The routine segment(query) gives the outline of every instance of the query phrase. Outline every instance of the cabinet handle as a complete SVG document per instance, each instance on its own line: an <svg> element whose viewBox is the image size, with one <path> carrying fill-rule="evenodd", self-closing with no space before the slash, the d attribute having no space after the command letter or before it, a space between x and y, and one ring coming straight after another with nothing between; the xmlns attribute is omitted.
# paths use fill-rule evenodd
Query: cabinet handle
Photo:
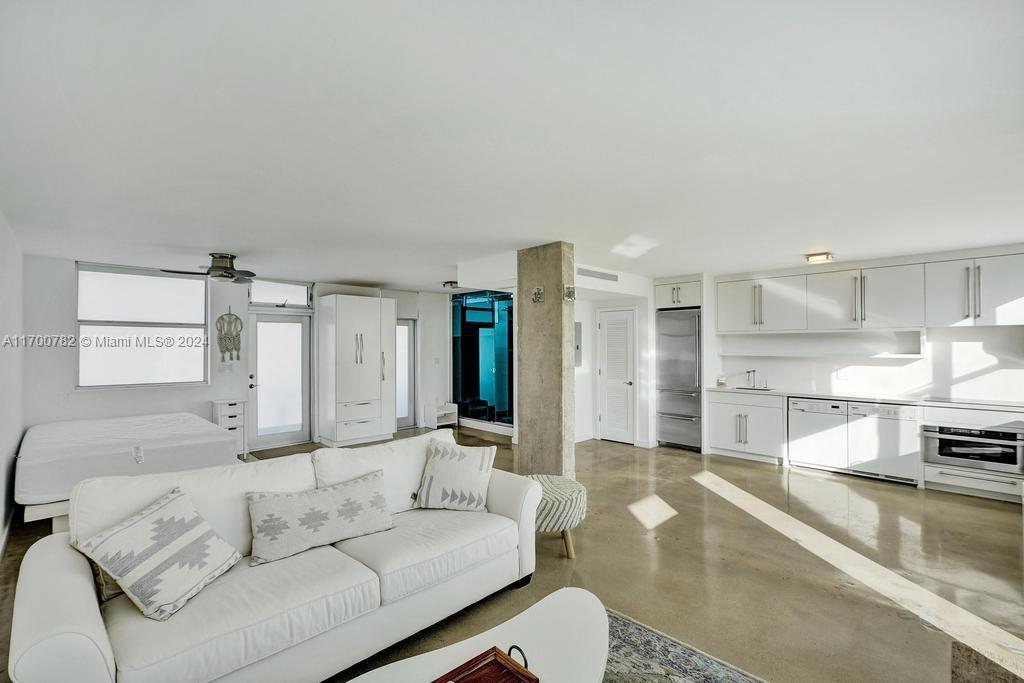
<svg viewBox="0 0 1024 683"><path fill-rule="evenodd" d="M960 472L952 473L940 470L937 473L945 476L963 478L1004 485L1016 488L1017 483L1006 480L992 479L986 477L974 476Z"/></svg>
<svg viewBox="0 0 1024 683"><path fill-rule="evenodd" d="M971 267L965 267L965 288L964 311L964 319L970 318L971 314L970 312L971 298L970 292L971 286Z"/></svg>
<svg viewBox="0 0 1024 683"><path fill-rule="evenodd" d="M381 353L381 382L385 381L385 367L386 365L385 354L383 350Z"/></svg>
<svg viewBox="0 0 1024 683"><path fill-rule="evenodd" d="M741 436L741 422L742 418L741 414L736 414L735 419L735 443L742 443Z"/></svg>
<svg viewBox="0 0 1024 683"><path fill-rule="evenodd" d="M758 299L759 321L761 325L765 324L764 316L763 311L763 285L758 285Z"/></svg>
<svg viewBox="0 0 1024 683"><path fill-rule="evenodd" d="M859 276L855 276L851 279L853 280L852 297L852 321L857 323L858 317L857 302L859 297L857 297L859 282Z"/></svg>
<svg viewBox="0 0 1024 683"><path fill-rule="evenodd" d="M981 266L976 264L975 269L975 318L980 318L982 314L982 283Z"/></svg>
<svg viewBox="0 0 1024 683"><path fill-rule="evenodd" d="M359 363L359 337L358 333L354 333L354 363L357 364Z"/></svg>
<svg viewBox="0 0 1024 683"><path fill-rule="evenodd" d="M860 317L861 321L866 321L866 283L867 279L866 275L861 275L860 279L861 301L861 315Z"/></svg>
<svg viewBox="0 0 1024 683"><path fill-rule="evenodd" d="M359 340L359 363L364 364L363 350L364 350L363 338L363 334L359 332L358 336Z"/></svg>
<svg viewBox="0 0 1024 683"><path fill-rule="evenodd" d="M745 444L749 443L748 440L748 421L749 415L745 414L743 416L743 443Z"/></svg>

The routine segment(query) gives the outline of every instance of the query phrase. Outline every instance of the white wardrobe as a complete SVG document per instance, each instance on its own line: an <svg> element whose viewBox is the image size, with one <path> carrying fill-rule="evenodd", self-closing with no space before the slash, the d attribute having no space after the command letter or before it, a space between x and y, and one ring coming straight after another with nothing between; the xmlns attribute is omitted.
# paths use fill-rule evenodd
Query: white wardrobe
<svg viewBox="0 0 1024 683"><path fill-rule="evenodd" d="M330 446L341 446L391 438L396 430L396 380L395 367L396 345L396 303L395 299L346 295L328 295L319 298L318 321L318 433L320 441Z"/></svg>

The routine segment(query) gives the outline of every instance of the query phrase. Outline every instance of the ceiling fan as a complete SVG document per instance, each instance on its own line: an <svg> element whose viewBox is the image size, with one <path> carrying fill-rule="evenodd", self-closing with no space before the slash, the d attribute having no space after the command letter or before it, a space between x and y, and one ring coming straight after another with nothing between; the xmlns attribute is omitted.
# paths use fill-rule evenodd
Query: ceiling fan
<svg viewBox="0 0 1024 683"><path fill-rule="evenodd" d="M236 269L234 263L235 255L224 253L210 253L211 265L203 271L188 271L161 269L162 272L180 274L202 275L239 284L246 284L251 283L255 273L247 270Z"/></svg>

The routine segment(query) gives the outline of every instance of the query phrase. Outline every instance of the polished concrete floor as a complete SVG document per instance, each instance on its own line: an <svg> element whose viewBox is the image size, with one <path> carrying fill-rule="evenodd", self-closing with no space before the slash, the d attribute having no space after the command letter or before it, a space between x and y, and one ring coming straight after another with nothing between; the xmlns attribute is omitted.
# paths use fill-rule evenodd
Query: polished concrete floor
<svg viewBox="0 0 1024 683"><path fill-rule="evenodd" d="M506 590L393 647L333 680L342 681L383 663L438 647L494 626L562 586L579 586L594 592L608 606L766 679L780 681L949 681L952 639L697 484L690 476L706 469L923 587L1018 636L1024 636L1024 555L1020 506L868 480L667 449L639 449L609 442L590 441L577 445L577 478L588 487L589 515L574 533L577 558L569 561L557 535L537 539L538 566L532 583L524 589ZM16 524L0 569L0 627L7 630L16 569L26 546L46 530L45 526ZM679 514L648 531L626 506L655 493ZM511 468L512 446L501 442L496 466ZM458 441L475 445L493 437L463 430ZM319 447L318 443L293 447L294 452ZM257 453L264 458L284 453Z"/></svg>

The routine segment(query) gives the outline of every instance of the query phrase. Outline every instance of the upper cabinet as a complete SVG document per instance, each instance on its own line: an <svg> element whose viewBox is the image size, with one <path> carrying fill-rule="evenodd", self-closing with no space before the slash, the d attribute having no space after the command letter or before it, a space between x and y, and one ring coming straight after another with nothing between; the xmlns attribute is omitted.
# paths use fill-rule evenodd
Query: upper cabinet
<svg viewBox="0 0 1024 683"><path fill-rule="evenodd" d="M860 270L846 270L833 272L812 274L807 276L807 330L826 330L859 329L861 325L860 320Z"/></svg>
<svg viewBox="0 0 1024 683"><path fill-rule="evenodd" d="M806 275L780 277L717 283L717 329L721 332L739 332L803 330L807 329L807 302Z"/></svg>
<svg viewBox="0 0 1024 683"><path fill-rule="evenodd" d="M919 328L925 325L925 276L923 263L910 265L870 268L861 270L860 294L861 298L861 327L868 329Z"/></svg>
<svg viewBox="0 0 1024 683"><path fill-rule="evenodd" d="M925 267L927 302L926 324L930 327L963 326L1024 325L1024 254L1009 255L929 263Z"/></svg>
<svg viewBox="0 0 1024 683"><path fill-rule="evenodd" d="M975 325L1024 325L1024 254L1009 255L975 259Z"/></svg>
<svg viewBox="0 0 1024 683"><path fill-rule="evenodd" d="M696 282L670 283L655 286L655 306L659 309L701 306L701 282Z"/></svg>
<svg viewBox="0 0 1024 683"><path fill-rule="evenodd" d="M767 331L807 330L807 276L803 275L765 278L757 280L759 307L759 330Z"/></svg>

